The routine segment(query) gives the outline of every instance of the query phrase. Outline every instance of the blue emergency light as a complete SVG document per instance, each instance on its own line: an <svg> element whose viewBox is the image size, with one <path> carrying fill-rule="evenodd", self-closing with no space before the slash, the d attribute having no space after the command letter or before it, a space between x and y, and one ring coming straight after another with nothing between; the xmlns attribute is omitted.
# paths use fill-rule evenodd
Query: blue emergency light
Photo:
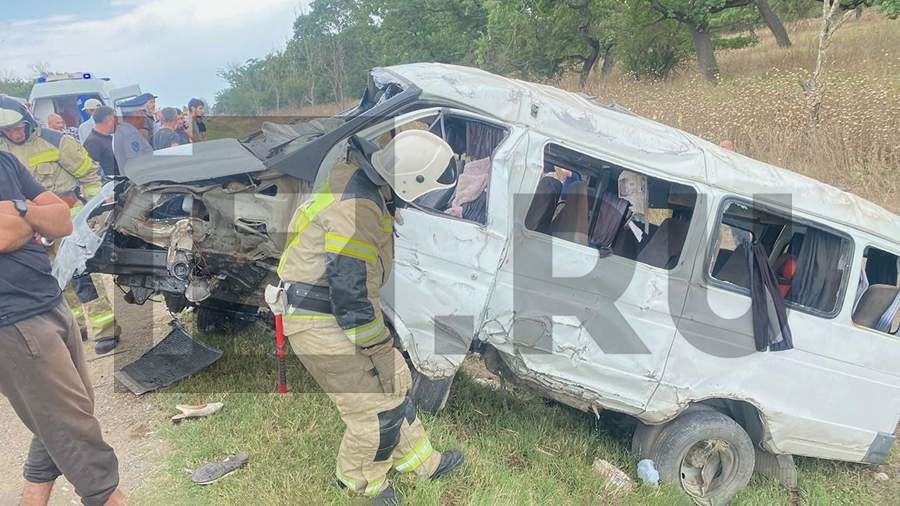
<svg viewBox="0 0 900 506"><path fill-rule="evenodd" d="M92 77L91 73L83 73L82 76L83 79L91 79Z"/></svg>
<svg viewBox="0 0 900 506"><path fill-rule="evenodd" d="M47 81L47 80L46 76L42 75L36 79L37 84L38 83L46 83Z"/></svg>

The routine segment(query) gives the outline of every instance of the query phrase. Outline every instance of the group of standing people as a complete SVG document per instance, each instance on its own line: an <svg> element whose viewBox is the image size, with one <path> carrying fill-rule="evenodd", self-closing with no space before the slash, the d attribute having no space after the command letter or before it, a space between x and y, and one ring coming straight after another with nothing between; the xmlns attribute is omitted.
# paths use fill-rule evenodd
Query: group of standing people
<svg viewBox="0 0 900 506"><path fill-rule="evenodd" d="M117 118L114 109L103 105L98 99L85 100L84 109L90 116L78 129L78 137L93 159L100 164L101 172L107 177L119 176L121 170L129 160L162 149L206 140L206 125L204 119L205 103L196 97L190 100L186 113L175 107L166 107L157 111L156 102L157 97L149 92L132 99L116 104L122 116Z"/></svg>

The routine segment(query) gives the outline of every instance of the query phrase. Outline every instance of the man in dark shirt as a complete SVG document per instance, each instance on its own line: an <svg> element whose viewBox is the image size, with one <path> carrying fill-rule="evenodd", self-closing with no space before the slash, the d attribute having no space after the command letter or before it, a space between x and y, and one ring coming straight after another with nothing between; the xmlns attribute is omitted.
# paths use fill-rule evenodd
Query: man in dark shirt
<svg viewBox="0 0 900 506"><path fill-rule="evenodd" d="M16 158L7 152L0 151L0 390L25 425L34 435L24 469L23 504L47 505L55 479L63 475L72 483L86 506L121 505L125 498L118 488L118 463L113 449L103 441L100 425L94 415L94 397L83 354L79 328L63 298L58 283L52 275L49 259L43 247L35 240L36 236L55 239L68 235L72 229L68 205L55 195L41 187Z"/></svg>
<svg viewBox="0 0 900 506"><path fill-rule="evenodd" d="M152 145L154 150L158 150L180 145L181 142L176 130L180 121L178 112L176 108L166 107L161 112L162 127L156 131L153 137Z"/></svg>
<svg viewBox="0 0 900 506"><path fill-rule="evenodd" d="M83 143L92 160L100 164L101 175L105 181L120 174L112 144L112 136L116 129L117 121L114 110L110 107L102 106L96 109L93 114L94 126L90 134Z"/></svg>

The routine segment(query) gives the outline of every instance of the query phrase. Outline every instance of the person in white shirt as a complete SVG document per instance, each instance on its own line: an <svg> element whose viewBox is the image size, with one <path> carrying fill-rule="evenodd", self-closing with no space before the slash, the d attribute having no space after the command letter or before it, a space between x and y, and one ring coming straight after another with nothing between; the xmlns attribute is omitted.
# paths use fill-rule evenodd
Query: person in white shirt
<svg viewBox="0 0 900 506"><path fill-rule="evenodd" d="M78 139L83 144L90 134L94 127L95 123L93 117L93 115L97 108L103 105L100 100L91 98L85 101L83 109L91 116L78 127Z"/></svg>

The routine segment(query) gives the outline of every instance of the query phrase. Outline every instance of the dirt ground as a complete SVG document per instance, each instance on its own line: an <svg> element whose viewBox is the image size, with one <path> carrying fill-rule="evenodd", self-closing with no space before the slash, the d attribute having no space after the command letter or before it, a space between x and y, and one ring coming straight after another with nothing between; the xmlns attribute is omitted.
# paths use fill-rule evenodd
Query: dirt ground
<svg viewBox="0 0 900 506"><path fill-rule="evenodd" d="M167 333L168 314L163 310L164 305L139 307L129 305L120 300L115 306L118 322L122 329L122 341L117 349L105 356L96 356L91 342L85 343L85 351L95 391L95 412L102 426L105 439L115 450L120 462L121 487L127 493L134 491L153 467L164 459L165 445L155 437L147 420L156 408L149 397L136 397L129 393L117 392L114 386L114 366L120 367L136 358L145 351L146 345L138 345L136 341L148 342L147 337L151 332L156 343ZM18 503L22 481L21 467L27 453L31 435L18 418L5 398L0 397L0 441L4 442L0 452L0 506L13 505ZM51 501L52 505L81 504L70 483L61 478L57 483Z"/></svg>

